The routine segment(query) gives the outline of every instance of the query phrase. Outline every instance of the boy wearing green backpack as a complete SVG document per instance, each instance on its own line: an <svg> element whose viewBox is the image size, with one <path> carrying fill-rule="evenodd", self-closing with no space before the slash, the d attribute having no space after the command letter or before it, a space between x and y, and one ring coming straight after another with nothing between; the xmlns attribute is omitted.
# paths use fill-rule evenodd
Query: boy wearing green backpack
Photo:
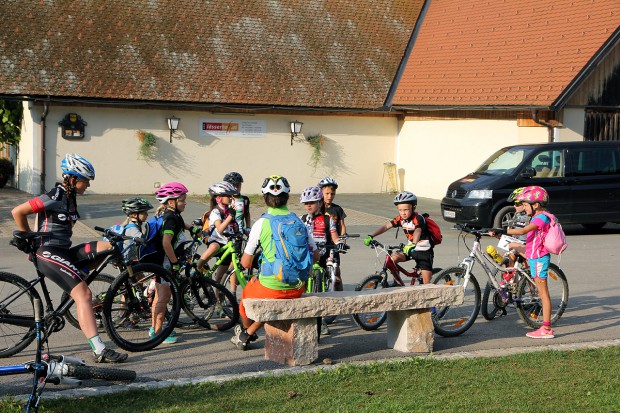
<svg viewBox="0 0 620 413"><path fill-rule="evenodd" d="M290 190L289 182L283 176L271 175L264 180L262 187L263 198L268 208L268 212L258 219L251 229L241 262L244 268L248 268L252 265L254 252L259 245L262 247L259 274L250 280L243 290L242 299L239 305L243 326L237 325L231 341L238 349L245 351L249 343L258 339L256 333L264 324L247 318L243 302L247 298L265 298L288 299L300 297L305 290L305 286L312 264L319 259L316 245L301 220L287 208Z"/></svg>

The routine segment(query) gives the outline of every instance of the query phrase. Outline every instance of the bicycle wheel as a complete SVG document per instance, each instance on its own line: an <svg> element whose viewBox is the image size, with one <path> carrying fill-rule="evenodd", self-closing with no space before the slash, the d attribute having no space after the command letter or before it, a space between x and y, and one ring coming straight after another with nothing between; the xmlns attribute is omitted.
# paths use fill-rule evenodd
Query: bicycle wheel
<svg viewBox="0 0 620 413"><path fill-rule="evenodd" d="M104 299L107 292L114 279L114 277L108 274L101 273L97 275L93 281L89 285L92 295L93 308L98 330L102 333L104 330L103 316L102 312ZM73 326L78 329L80 329L79 323L77 317L77 306L73 304L65 314L66 320ZM67 298L69 294L63 291L62 299L63 301Z"/></svg>
<svg viewBox="0 0 620 413"><path fill-rule="evenodd" d="M542 326L543 317L542 310L542 303L538 295L536 284L526 277L522 277L517 287L517 308L520 318L529 326L536 329ZM552 324L558 321L564 312L567 306L569 295L569 286L565 274L556 264L550 263L548 270L547 286L551 300L551 322Z"/></svg>
<svg viewBox="0 0 620 413"><path fill-rule="evenodd" d="M480 312L486 320L493 320L497 316L502 315L506 315L506 303L501 297L498 292L493 286L490 282L487 282L482 297L481 308Z"/></svg>
<svg viewBox="0 0 620 413"><path fill-rule="evenodd" d="M332 275L335 271L335 267L328 266L325 274L323 291L326 292L331 292L335 290L335 286L332 282ZM335 320L337 316L326 316L322 318L324 319L327 324L332 324Z"/></svg>
<svg viewBox="0 0 620 413"><path fill-rule="evenodd" d="M81 380L94 379L99 379L113 381L132 381L136 379L137 375L135 371L115 368L107 368L91 366L68 364L66 376L73 377Z"/></svg>
<svg viewBox="0 0 620 413"><path fill-rule="evenodd" d="M152 349L161 343L172 332L178 320L180 311L180 298L177 284L172 275L161 266L152 264L137 264L132 267L132 276L126 271L114 280L108 293L105 297L103 306L104 324L105 329L111 340L124 350L135 352L145 351ZM166 306L164 319L161 332L151 337L149 331L152 324L152 297L148 296L148 286L154 278L161 283L167 283L171 290L171 297Z"/></svg>
<svg viewBox="0 0 620 413"><path fill-rule="evenodd" d="M433 316L433 320L435 332L440 335L446 337L452 337L460 335L469 329L475 321L479 312L481 303L481 294L479 285L473 274L471 274L467 286L464 291L464 300L463 304L443 307L436 307ZM455 286L464 284L465 269L461 267L451 267L440 272L433 277L432 283L439 285L448 285Z"/></svg>
<svg viewBox="0 0 620 413"><path fill-rule="evenodd" d="M5 272L0 272L0 316L0 358L9 357L18 353L30 344L35 338L34 315L34 299L40 299L39 293L34 288L30 288L29 283L21 277L17 275ZM40 314L44 314L42 302L40 301Z"/></svg>
<svg viewBox="0 0 620 413"><path fill-rule="evenodd" d="M232 328L239 319L238 304L233 294L222 285L208 278L195 278L188 282L184 282L180 288L182 300L181 304L184 311L194 322L205 328L210 329L212 324L219 330L222 331Z"/></svg>
<svg viewBox="0 0 620 413"><path fill-rule="evenodd" d="M231 282L231 278L235 277L236 279L237 275L233 267L232 269L228 270L222 278L220 284L227 288L228 290L232 292L235 297L237 301L240 301L243 288L239 282L237 278L236 282L236 286L233 290L233 286ZM245 274L242 273L242 276L245 277Z"/></svg>
<svg viewBox="0 0 620 413"><path fill-rule="evenodd" d="M354 321L364 330L371 331L378 329L385 321L387 316L387 312L372 312L368 313L363 313L353 314ZM367 291L379 288L385 288L383 281L385 274L381 273L376 273L378 274L371 275L364 279L361 283L356 286L355 291Z"/></svg>
<svg viewBox="0 0 620 413"><path fill-rule="evenodd" d="M315 293L319 293L324 292L323 287L324 289L324 274L323 270L313 270L312 279L313 279L312 284L312 292Z"/></svg>

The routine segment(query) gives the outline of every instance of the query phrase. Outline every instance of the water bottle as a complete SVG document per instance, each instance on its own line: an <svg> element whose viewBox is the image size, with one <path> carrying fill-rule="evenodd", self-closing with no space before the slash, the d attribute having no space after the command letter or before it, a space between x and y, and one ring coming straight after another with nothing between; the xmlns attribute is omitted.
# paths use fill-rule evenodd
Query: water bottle
<svg viewBox="0 0 620 413"><path fill-rule="evenodd" d="M486 247L486 251L488 255L492 257L497 263L501 263L503 259L503 258L492 245L490 245Z"/></svg>

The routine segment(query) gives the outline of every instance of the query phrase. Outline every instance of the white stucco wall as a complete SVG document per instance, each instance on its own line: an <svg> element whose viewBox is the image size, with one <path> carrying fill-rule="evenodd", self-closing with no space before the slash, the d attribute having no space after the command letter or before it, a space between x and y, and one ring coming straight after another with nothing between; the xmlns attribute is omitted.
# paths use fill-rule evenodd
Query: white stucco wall
<svg viewBox="0 0 620 413"><path fill-rule="evenodd" d="M497 150L506 146L531 143L544 143L548 141L548 130L544 127L518 127L516 120L404 120L398 138L398 148L397 167L399 171L401 189L408 190L421 197L440 199L444 196L449 184L476 169L480 164Z"/></svg>
<svg viewBox="0 0 620 413"><path fill-rule="evenodd" d="M96 167L96 179L89 190L93 193L114 193L145 194L152 193L157 182L162 184L173 180L183 182L194 194L205 194L209 185L220 180L226 172L239 171L244 177L243 193L259 193L263 178L271 174L279 174L288 177L294 192L298 193L327 175L334 177L339 183L339 192L380 192L384 163L394 159L398 121L391 117L350 116L264 115L214 114L198 111L181 111L59 106L51 105L47 119L47 151L48 175L46 181L47 189L60 177L59 163L66 153L76 153L90 160ZM201 119L256 120L266 121L266 134L262 137L203 137L199 131ZM324 149L325 157L315 171L309 164L312 149L307 143L296 141L291 147L289 121L298 120L304 123L301 137L320 133L327 137ZM58 122L69 112L78 113L87 123L85 140L62 139ZM149 162L139 159L138 152L139 143L135 135L137 129L157 134L158 151L156 159ZM23 137L20 155L24 168L39 168L40 143L29 133ZM170 144L166 118L174 114L181 119L176 137ZM19 187L31 193L39 193L37 185L23 185ZM42 108L38 106L32 118L38 122Z"/></svg>
<svg viewBox="0 0 620 413"><path fill-rule="evenodd" d="M31 103L25 102L23 105L23 121L21 129L21 139L19 145L19 149L18 158L16 166L17 184L18 189L29 193L36 194L40 193L41 157L41 146L40 119L42 108L36 108Z"/></svg>

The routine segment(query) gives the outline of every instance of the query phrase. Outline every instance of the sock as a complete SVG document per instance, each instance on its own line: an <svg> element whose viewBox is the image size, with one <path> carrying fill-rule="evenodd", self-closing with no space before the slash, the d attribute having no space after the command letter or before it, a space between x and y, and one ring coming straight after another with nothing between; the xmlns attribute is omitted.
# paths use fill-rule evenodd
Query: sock
<svg viewBox="0 0 620 413"><path fill-rule="evenodd" d="M551 329L551 325L550 321L543 321L542 325L545 329L549 330Z"/></svg>
<svg viewBox="0 0 620 413"><path fill-rule="evenodd" d="M88 341L94 353L98 355L102 353L106 346L105 345L98 334L88 339Z"/></svg>

